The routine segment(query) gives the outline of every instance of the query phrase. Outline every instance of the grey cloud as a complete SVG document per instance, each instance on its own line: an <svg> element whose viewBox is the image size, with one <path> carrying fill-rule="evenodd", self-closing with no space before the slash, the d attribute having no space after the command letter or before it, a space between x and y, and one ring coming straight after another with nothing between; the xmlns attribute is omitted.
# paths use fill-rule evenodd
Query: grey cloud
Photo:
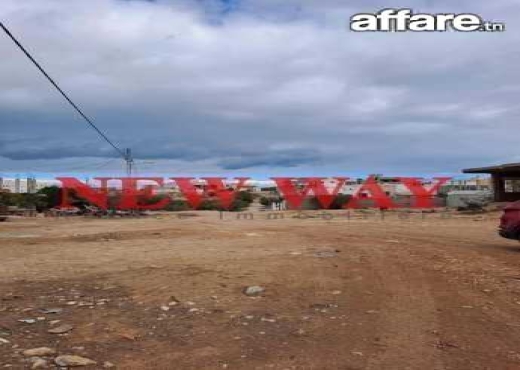
<svg viewBox="0 0 520 370"><path fill-rule="evenodd" d="M259 153L248 153L242 156L222 159L219 162L223 169L228 170L232 170L245 169L264 166L265 167L281 167L285 168L290 167L297 167L303 165L309 165L316 164L320 159L320 155L314 150L296 149L298 150L277 150Z"/></svg>
<svg viewBox="0 0 520 370"><path fill-rule="evenodd" d="M520 14L520 5L513 1L410 1L399 4L423 11L473 11L495 20L507 22L508 31L502 34L463 33L421 34L360 34L347 31L348 18L355 12L374 11L390 5L385 0L355 1L245 0L233 2L233 7L221 1L144 1L98 0L67 2L56 0L3 0L0 16L78 103L122 147L132 147L138 159L157 162L149 171L175 166L214 171L264 168L308 171L363 170L376 172L395 171L455 171L466 166L514 160L518 146L511 133L517 128L520 54L515 47L520 37L515 30ZM57 169L72 158L79 162L95 157L112 158L115 154L90 131L7 39L0 37L0 48L3 58L0 67L0 153L12 168L46 158L46 168Z"/></svg>

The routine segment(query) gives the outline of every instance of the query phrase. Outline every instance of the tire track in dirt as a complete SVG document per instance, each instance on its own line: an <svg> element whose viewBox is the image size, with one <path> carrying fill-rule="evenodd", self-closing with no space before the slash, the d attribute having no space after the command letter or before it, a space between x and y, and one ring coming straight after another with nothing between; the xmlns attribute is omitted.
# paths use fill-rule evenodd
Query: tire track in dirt
<svg viewBox="0 0 520 370"><path fill-rule="evenodd" d="M446 237L441 241L423 236L410 237L407 233L407 242L396 246L390 251L386 248L385 256L399 256L400 261L406 261L407 268L405 275L416 278L421 275L423 280L428 281L429 294L438 308L436 333L438 337L436 345L446 368L459 369L519 369L520 355L516 349L520 346L518 320L519 307L513 300L514 294L504 287L503 276L516 272L510 267L516 263L509 254L492 248L486 249L489 241L466 240L462 242L458 236ZM394 271L393 265L387 262L386 270ZM404 237L402 233L393 233L392 237ZM421 271L420 274L408 275L409 271ZM400 288L406 286L406 282L402 280ZM494 241L491 237L489 242L493 246Z"/></svg>
<svg viewBox="0 0 520 370"><path fill-rule="evenodd" d="M365 369L426 369L439 370L444 368L441 358L438 354L435 346L436 338L434 334L439 328L436 303L431 291L429 282L421 269L411 268L406 260L397 250L384 247L376 247L364 248L364 252L370 254L370 267L373 271L375 282L364 282L375 286L375 292L380 298L381 309L378 331L383 346L383 350L371 356L366 365Z"/></svg>

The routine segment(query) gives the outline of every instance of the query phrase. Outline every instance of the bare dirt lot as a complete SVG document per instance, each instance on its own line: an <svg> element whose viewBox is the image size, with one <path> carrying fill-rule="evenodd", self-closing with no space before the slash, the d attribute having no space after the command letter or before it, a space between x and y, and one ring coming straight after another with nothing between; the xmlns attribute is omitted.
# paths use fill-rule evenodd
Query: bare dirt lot
<svg viewBox="0 0 520 370"><path fill-rule="evenodd" d="M332 221L319 218L267 220L259 212L254 220L237 220L229 213L220 221L218 213L201 212L182 220L171 214L138 219L23 219L0 223L0 367L10 369L54 368L57 355L80 355L97 363L83 368L87 369L341 369L520 369L520 243L499 238L496 233L498 213L444 218L435 213L401 220L394 214L381 221L377 215L365 218L359 215L348 220L340 211ZM22 352L37 347L48 347L56 351L38 359ZM257 296L247 296L242 290L251 285L266 289Z"/></svg>

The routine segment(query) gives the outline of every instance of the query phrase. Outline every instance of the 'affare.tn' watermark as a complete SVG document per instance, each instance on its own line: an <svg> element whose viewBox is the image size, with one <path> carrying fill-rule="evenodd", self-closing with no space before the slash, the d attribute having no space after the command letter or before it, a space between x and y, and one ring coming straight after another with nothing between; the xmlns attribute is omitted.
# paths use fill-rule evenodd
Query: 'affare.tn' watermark
<svg viewBox="0 0 520 370"><path fill-rule="evenodd" d="M487 21L478 15L469 13L463 13L459 14L451 13L440 13L436 14L424 13L413 13L412 9L384 9L376 13L359 13L352 16L350 20L350 30L358 32L376 31L383 32L404 32L408 31L423 32L443 32L451 30L462 32L500 32L505 31L505 24L501 22L495 22Z"/></svg>

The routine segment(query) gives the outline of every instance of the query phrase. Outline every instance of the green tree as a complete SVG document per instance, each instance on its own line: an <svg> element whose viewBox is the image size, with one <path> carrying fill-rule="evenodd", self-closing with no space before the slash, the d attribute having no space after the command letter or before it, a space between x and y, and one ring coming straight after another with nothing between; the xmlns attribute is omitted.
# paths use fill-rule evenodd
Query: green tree
<svg viewBox="0 0 520 370"><path fill-rule="evenodd" d="M53 208L57 206L61 203L61 189L57 186L48 186L50 187L45 187L41 189L36 193L37 197L37 203L36 208L37 206L38 211L42 211L47 210Z"/></svg>
<svg viewBox="0 0 520 370"><path fill-rule="evenodd" d="M241 201L249 204L253 202L254 198L254 197L252 193L248 191L239 191L239 192L235 194L235 199L237 199Z"/></svg>
<svg viewBox="0 0 520 370"><path fill-rule="evenodd" d="M259 201L261 205L266 206L270 206L272 204L272 200L270 198L263 196L262 196Z"/></svg>

